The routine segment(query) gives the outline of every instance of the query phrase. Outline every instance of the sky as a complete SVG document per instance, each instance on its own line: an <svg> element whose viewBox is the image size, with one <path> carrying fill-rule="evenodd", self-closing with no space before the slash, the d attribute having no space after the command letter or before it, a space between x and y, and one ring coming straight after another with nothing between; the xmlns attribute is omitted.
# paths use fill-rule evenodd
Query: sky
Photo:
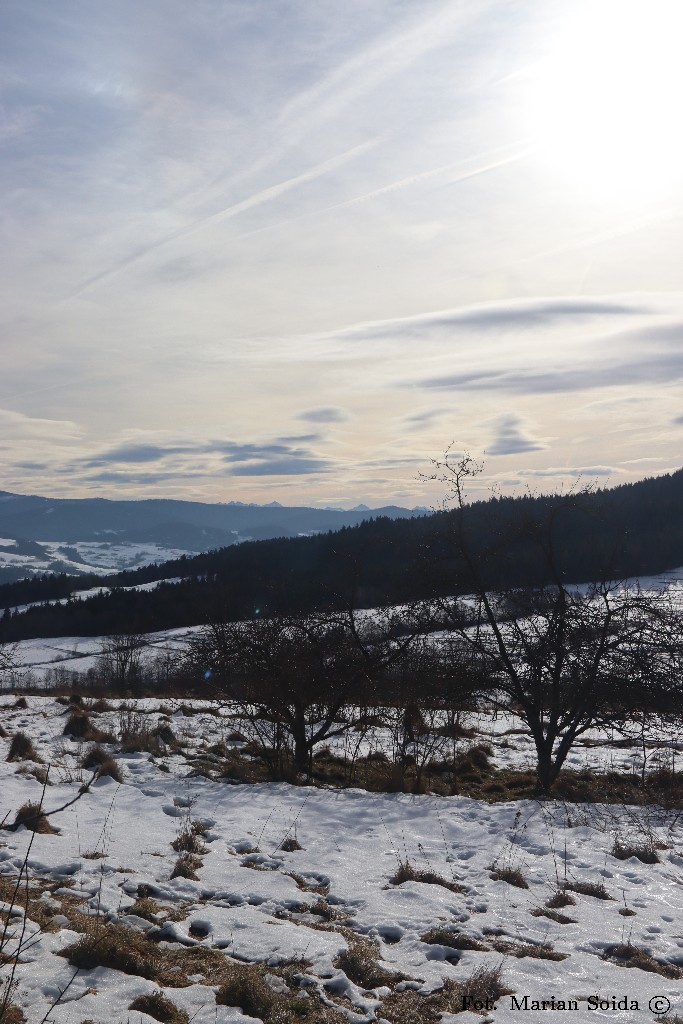
<svg viewBox="0 0 683 1024"><path fill-rule="evenodd" d="M449 445L483 461L473 492L550 491L585 483L609 486L675 470L683 464L683 292L683 156L679 110L683 73L677 50L683 24L680 0L343 0L110 0L4 0L0 14L0 290L0 490L65 497L166 497L321 505L438 505L444 485L424 478Z"/></svg>

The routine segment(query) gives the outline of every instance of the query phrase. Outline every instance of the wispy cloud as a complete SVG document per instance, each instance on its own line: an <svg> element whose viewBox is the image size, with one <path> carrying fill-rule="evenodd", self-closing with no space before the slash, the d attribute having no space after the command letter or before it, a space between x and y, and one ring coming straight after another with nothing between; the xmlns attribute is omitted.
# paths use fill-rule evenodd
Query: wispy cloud
<svg viewBox="0 0 683 1024"><path fill-rule="evenodd" d="M514 414L500 417L494 425L494 438L487 446L487 454L494 456L501 455L505 456L543 450L547 445L529 436L524 430L524 425L522 419Z"/></svg>

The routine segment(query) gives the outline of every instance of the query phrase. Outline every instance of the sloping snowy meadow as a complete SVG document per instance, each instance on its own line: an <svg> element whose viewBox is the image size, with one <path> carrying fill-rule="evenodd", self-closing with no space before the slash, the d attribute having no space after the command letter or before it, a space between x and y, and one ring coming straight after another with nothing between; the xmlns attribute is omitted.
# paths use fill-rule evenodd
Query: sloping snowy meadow
<svg viewBox="0 0 683 1024"><path fill-rule="evenodd" d="M652 808L528 801L487 803L462 797L376 793L270 783L243 786L195 772L193 759L227 732L220 715L160 707L156 701L141 702L137 710L153 724L166 723L184 742L183 752L121 754L116 743L104 746L115 756L123 781L104 775L78 796L93 773L79 765L92 744L62 735L70 708L50 697L28 697L26 709L5 695L0 719L7 736L0 741L2 777L0 851L4 974L8 977L19 945L12 998L29 1023L150 1022L156 1018L130 1006L140 997L161 993L195 1024L244 1019L239 1007L216 1002L222 969L257 963L268 990L297 998L298 1016L282 1017L279 1002L261 1020L300 1020L502 1022L544 1019L646 1021L683 1012L683 820L678 812ZM118 926L129 929L130 945L151 940L166 968L83 966L71 950L88 935L119 934ZM463 1010L463 983L485 970L497 973L507 994ZM55 832L10 827L20 807L41 802L47 812L77 798L68 808L48 818ZM614 856L615 843L645 841L656 849L656 863ZM29 735L43 764L30 760L5 761L13 734ZM12 898L12 886L26 864L29 899ZM495 756L511 757L501 732L488 728ZM92 714L101 730L114 729L118 710ZM321 1016L301 1014L314 1004ZM176 873L183 857L190 870Z"/></svg>

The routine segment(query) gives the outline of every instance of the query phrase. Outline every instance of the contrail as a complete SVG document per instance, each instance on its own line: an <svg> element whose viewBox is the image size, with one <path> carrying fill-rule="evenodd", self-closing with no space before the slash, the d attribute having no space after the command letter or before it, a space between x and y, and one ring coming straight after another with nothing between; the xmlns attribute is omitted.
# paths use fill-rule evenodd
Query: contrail
<svg viewBox="0 0 683 1024"><path fill-rule="evenodd" d="M64 298L73 298L84 294L103 282L114 277L135 263L152 253L179 239L186 237L211 223L216 223L235 217L244 212L274 200L301 185L313 181L373 148L384 138L380 135L373 139L362 143L344 152L313 166L303 173L263 189L242 201L205 216L151 244L140 248L113 266L89 278Z"/></svg>

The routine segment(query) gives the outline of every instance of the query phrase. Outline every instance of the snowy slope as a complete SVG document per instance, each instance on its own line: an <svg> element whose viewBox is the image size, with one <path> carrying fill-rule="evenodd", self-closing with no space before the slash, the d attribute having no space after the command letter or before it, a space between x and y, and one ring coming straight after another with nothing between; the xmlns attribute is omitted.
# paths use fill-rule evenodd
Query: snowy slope
<svg viewBox="0 0 683 1024"><path fill-rule="evenodd" d="M344 1020L382 1020L382 1005L396 982L369 991L353 983L335 962L354 934L377 939L380 965L403 976L421 993L439 989L445 979L463 980L479 967L502 965L503 978L516 999L577 999L570 1021L653 1021L650 999L669 999L674 1011L683 1012L682 982L637 968L627 969L604 958L614 944L630 943L669 965L683 964L683 826L677 816L647 808L599 807L529 802L491 805L467 799L302 788L279 784L235 786L194 774L185 755L122 755L123 785L105 778L54 820L59 834L36 835L23 829L1 833L0 877L16 875L31 839L30 874L58 891L42 897L58 911L59 930L41 934L29 920L27 931L35 939L21 958L16 996L31 1024L38 1024L74 971L58 952L79 938L60 899L77 898L86 911L124 922L131 929L150 929L150 922L128 913L142 884L162 906L163 948L210 947L228 957L276 965L293 957L306 958L306 983L320 990ZM2 721L8 732L28 731L46 762L55 764L45 796L46 808L57 807L76 795L86 774L76 766L84 745L61 736L67 710L50 698L28 698L29 710L9 710L14 699L4 698ZM83 1020L147 1023L151 1018L128 1010L133 997L160 987L153 981L100 966L79 972L49 1019L61 1024L80 1024ZM163 992L200 1024L240 1019L238 1010L215 1004L214 989L199 978L186 987L163 987ZM6 740L1 740L2 816L10 820L19 805L40 799L41 785L25 773L33 765L4 762ZM209 713L187 717L177 710L169 722L191 751L226 737L235 724ZM170 845L191 818L207 828L197 881L170 877L177 855ZM652 830L662 845L660 864L616 860L610 853L615 833L631 834ZM564 880L603 882L610 900L575 894L575 904L564 908L568 924L537 915ZM400 860L435 872L460 891L422 882L390 883ZM451 1012L463 1024L486 1020L509 1024L521 1018L509 994L487 1015ZM421 939L434 927L457 932L482 948L458 950ZM640 1005L630 1011L592 1009L588 997L625 997ZM529 887L525 890L490 878L492 865L520 870ZM566 1019L560 1011L526 1011L525 1021ZM336 918L328 925L314 909L321 895ZM303 849L284 853L281 841L295 834ZM116 710L96 717L100 728L116 726ZM564 959L539 959L550 951ZM137 710L158 707L152 700Z"/></svg>

